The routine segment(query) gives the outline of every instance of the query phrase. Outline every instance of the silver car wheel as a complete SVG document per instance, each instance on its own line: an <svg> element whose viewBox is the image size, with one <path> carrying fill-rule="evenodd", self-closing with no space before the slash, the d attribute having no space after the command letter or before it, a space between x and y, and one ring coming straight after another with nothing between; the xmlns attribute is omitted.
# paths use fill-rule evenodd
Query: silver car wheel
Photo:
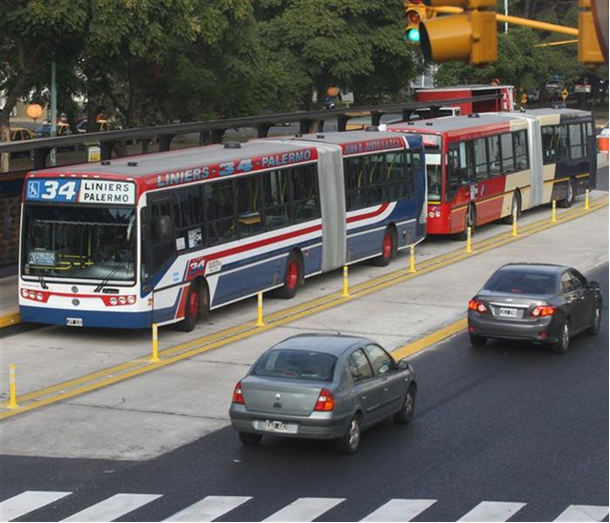
<svg viewBox="0 0 610 523"><path fill-rule="evenodd" d="M407 416L411 416L413 412L414 408L414 402L413 395L411 389L407 394L404 407L405 413Z"/></svg>
<svg viewBox="0 0 610 523"><path fill-rule="evenodd" d="M350 423L349 434L349 440L348 438L349 445L352 449L357 447L360 439L360 430L359 425L357 419L354 418Z"/></svg>
<svg viewBox="0 0 610 523"><path fill-rule="evenodd" d="M564 351L567 350L569 343L569 327L567 322L566 322L563 327L561 335L561 346Z"/></svg>
<svg viewBox="0 0 610 523"><path fill-rule="evenodd" d="M600 307L596 307L595 312L594 321L593 326L595 330L599 330L601 318L601 311Z"/></svg>

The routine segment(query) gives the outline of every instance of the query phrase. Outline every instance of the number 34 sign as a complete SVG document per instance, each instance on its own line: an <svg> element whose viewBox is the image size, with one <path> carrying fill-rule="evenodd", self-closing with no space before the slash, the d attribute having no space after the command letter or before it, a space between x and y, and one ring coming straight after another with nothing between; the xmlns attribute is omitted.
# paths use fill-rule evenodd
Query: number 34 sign
<svg viewBox="0 0 610 523"><path fill-rule="evenodd" d="M43 201L66 202L72 202L76 200L80 183L80 180L28 180L26 195L26 200L31 201Z"/></svg>

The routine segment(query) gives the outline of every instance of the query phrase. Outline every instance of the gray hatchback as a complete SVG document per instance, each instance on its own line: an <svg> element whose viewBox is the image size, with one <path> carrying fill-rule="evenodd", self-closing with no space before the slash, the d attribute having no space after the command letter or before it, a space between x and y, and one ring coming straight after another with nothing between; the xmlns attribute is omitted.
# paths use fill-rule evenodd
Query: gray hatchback
<svg viewBox="0 0 610 523"><path fill-rule="evenodd" d="M254 364L246 376L236 385L229 413L233 428L238 431L241 441L247 445L258 444L263 435L315 439L335 439L339 452L351 454L358 450L363 430L391 416L397 423L408 424L413 418L417 388L414 371L406 360L397 362L374 340L352 336L305 334L288 338L266 351Z"/></svg>

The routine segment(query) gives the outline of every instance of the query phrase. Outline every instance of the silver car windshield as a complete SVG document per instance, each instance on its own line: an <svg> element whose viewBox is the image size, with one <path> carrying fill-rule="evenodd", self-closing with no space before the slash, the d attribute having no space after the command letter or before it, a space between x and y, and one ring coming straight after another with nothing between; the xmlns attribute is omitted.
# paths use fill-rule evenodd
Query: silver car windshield
<svg viewBox="0 0 610 523"><path fill-rule="evenodd" d="M337 359L335 356L329 354L311 351L278 349L267 352L260 358L252 372L254 376L297 379L302 380L332 382Z"/></svg>

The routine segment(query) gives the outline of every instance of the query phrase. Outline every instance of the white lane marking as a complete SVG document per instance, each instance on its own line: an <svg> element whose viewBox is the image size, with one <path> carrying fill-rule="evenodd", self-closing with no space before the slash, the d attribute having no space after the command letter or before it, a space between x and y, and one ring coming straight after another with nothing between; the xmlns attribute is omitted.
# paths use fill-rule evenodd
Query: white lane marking
<svg viewBox="0 0 610 523"><path fill-rule="evenodd" d="M434 504L436 500L397 499L396 499L392 499L387 503L383 505L360 521L375 522L408 522L427 509Z"/></svg>
<svg viewBox="0 0 610 523"><path fill-rule="evenodd" d="M300 522L308 522L312 521L335 506L344 501L344 498L300 498L295 501L264 520L265 521Z"/></svg>
<svg viewBox="0 0 610 523"><path fill-rule="evenodd" d="M592 521L601 522L609 513L609 506L577 505L570 505L567 509L558 516L554 521L573 522Z"/></svg>
<svg viewBox="0 0 610 523"><path fill-rule="evenodd" d="M8 499L0 503L0 521L5 522L11 521L45 506L71 494L71 492L47 491L27 491Z"/></svg>
<svg viewBox="0 0 610 523"><path fill-rule="evenodd" d="M209 522L214 520L229 512L252 498L250 497L228 496L209 496L186 508L164 520L165 521L198 522Z"/></svg>
<svg viewBox="0 0 610 523"><path fill-rule="evenodd" d="M126 514L162 496L161 495L147 494L135 494L119 493L85 509L63 520L63 521L76 522L113 521Z"/></svg>
<svg viewBox="0 0 610 523"><path fill-rule="evenodd" d="M457 521L478 522L502 522L506 521L526 505L523 503L498 502L482 502Z"/></svg>

